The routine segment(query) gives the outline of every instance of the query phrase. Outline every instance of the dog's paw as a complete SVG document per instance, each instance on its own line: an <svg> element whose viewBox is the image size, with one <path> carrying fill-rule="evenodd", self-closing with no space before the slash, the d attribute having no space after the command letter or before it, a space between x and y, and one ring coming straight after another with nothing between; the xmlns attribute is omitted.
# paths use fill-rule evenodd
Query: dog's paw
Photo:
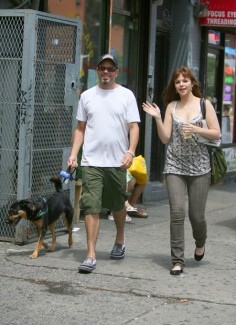
<svg viewBox="0 0 236 325"><path fill-rule="evenodd" d="M68 241L68 245L70 248L73 244L73 241Z"/></svg>
<svg viewBox="0 0 236 325"><path fill-rule="evenodd" d="M48 250L48 246L49 247L47 243L43 242L43 245L46 250Z"/></svg>
<svg viewBox="0 0 236 325"><path fill-rule="evenodd" d="M50 252L54 252L55 248L54 246L48 246L47 251Z"/></svg>
<svg viewBox="0 0 236 325"><path fill-rule="evenodd" d="M70 236L68 239L68 245L70 248L73 244L73 240Z"/></svg>
<svg viewBox="0 0 236 325"><path fill-rule="evenodd" d="M30 255L29 258L34 259L36 259L38 256L38 252L32 252L34 253Z"/></svg>

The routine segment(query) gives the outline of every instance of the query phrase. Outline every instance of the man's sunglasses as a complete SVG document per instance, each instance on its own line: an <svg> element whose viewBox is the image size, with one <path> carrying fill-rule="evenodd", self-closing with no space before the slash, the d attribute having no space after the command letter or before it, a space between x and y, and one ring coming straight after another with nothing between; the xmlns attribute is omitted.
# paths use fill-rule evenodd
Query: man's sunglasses
<svg viewBox="0 0 236 325"><path fill-rule="evenodd" d="M115 67L110 67L102 66L98 66L98 68L96 68L100 71L104 71L107 70L109 72L114 72L118 69Z"/></svg>

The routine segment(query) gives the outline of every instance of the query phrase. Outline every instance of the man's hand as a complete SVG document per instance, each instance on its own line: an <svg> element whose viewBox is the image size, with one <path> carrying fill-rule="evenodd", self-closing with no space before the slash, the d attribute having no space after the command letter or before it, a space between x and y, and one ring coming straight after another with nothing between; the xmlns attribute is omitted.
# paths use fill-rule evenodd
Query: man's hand
<svg viewBox="0 0 236 325"><path fill-rule="evenodd" d="M67 166L70 167L74 167L74 168L78 167L77 158L72 156L70 156L67 161Z"/></svg>
<svg viewBox="0 0 236 325"><path fill-rule="evenodd" d="M122 161L121 162L121 168L126 169L128 169L132 164L133 158L132 154L127 151L124 156Z"/></svg>

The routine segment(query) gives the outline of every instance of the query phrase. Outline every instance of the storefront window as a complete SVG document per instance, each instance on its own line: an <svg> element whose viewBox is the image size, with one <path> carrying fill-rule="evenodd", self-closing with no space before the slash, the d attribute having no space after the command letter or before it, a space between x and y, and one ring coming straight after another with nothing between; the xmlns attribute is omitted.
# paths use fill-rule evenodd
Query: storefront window
<svg viewBox="0 0 236 325"><path fill-rule="evenodd" d="M207 99L211 101L212 105L216 108L215 105L217 101L216 94L217 93L216 88L216 82L215 84L217 68L218 60L218 53L214 53L214 51L208 52L207 61L207 80L206 89Z"/></svg>
<svg viewBox="0 0 236 325"><path fill-rule="evenodd" d="M113 14L112 19L111 40L110 48L110 52L118 58L119 64L119 68L120 72L119 77L119 83L125 86L128 84L127 79L128 68L127 70L128 63L127 61L128 55L127 51L128 47L126 46L126 42L128 44L129 40L128 39L129 34L128 29L128 17L117 14Z"/></svg>
<svg viewBox="0 0 236 325"><path fill-rule="evenodd" d="M166 0L161 2L163 3L160 5L158 5L157 14L157 28L160 30L165 31L163 30L170 31L171 31L172 25L172 0Z"/></svg>
<svg viewBox="0 0 236 325"><path fill-rule="evenodd" d="M119 63L119 67L120 73L116 81L136 92L137 82L138 38L138 15L140 2L135 0L115 0L111 1L101 0L47 0L48 6L48 12L54 14L66 17L75 18L80 17L82 24L81 57L80 66L80 92L92 87L97 84L97 78L95 62L98 57L105 51L117 56ZM109 17L109 12L113 16Z"/></svg>
<svg viewBox="0 0 236 325"><path fill-rule="evenodd" d="M222 123L222 143L231 143L235 142L234 133L234 127L235 105L235 83L236 61L236 37L232 35L225 35L225 42L224 65L224 75L223 96L223 100Z"/></svg>
<svg viewBox="0 0 236 325"><path fill-rule="evenodd" d="M103 12L103 5L106 3L102 0L83 0L79 1L75 0L63 0L65 1L57 0L48 0L48 12L54 14L66 17L75 18L79 17L81 19L82 27L81 53L80 66L80 92L85 90L95 85L96 83L96 72L94 64L94 59L101 55L100 51L101 45L101 34L103 30L104 19L102 14Z"/></svg>
<svg viewBox="0 0 236 325"><path fill-rule="evenodd" d="M137 46L138 30L138 22L137 18L138 6L138 2L129 0L123 1L112 1L112 22L110 32L110 52L118 58L119 64L119 68L120 72L116 82L130 89L135 92L137 83L137 68L138 50Z"/></svg>
<svg viewBox="0 0 236 325"><path fill-rule="evenodd" d="M215 31L213 30L209 30L208 35L208 43L211 44L216 45L220 45L221 41L221 36L220 32Z"/></svg>

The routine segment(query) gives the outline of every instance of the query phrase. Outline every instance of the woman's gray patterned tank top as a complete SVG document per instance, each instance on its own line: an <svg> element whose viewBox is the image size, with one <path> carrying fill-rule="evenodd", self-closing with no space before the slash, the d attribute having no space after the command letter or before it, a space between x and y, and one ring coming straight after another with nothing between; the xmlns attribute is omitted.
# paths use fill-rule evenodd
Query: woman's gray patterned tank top
<svg viewBox="0 0 236 325"><path fill-rule="evenodd" d="M204 144L198 142L196 135L192 133L192 137L185 140L181 134L181 126L183 122L176 114L176 110L177 102L175 103L173 111L173 115L172 136L168 145L165 165L163 174L173 174L193 176L203 175L207 173L211 170L210 164L210 160L207 148ZM201 112L200 102L199 105L199 115L187 122L197 125L203 118Z"/></svg>

